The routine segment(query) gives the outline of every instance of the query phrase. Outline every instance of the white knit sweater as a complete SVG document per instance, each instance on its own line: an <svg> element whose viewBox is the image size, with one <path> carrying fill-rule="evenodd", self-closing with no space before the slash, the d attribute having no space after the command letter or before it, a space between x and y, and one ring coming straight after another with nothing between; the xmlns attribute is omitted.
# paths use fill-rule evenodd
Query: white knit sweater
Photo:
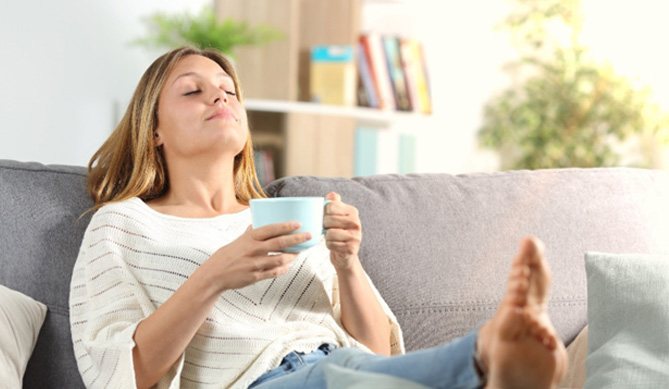
<svg viewBox="0 0 669 389"><path fill-rule="evenodd" d="M251 223L250 210L208 218L185 218L167 215L155 211L138 198L107 205L96 212L87 228L73 273L70 292L70 321L75 354L80 372L87 387L104 388L135 388L132 353L134 345L133 336L137 324L164 303L213 252L239 237ZM293 350L308 352L326 342L369 350L349 335L341 326L336 273L329 259L329 250L322 243L301 253L286 274L239 289L224 292L178 361L158 385L159 388L224 387L246 387L266 371L277 366L285 355ZM392 354L404 353L404 347L400 328L395 317L374 287L373 288L392 326Z"/></svg>

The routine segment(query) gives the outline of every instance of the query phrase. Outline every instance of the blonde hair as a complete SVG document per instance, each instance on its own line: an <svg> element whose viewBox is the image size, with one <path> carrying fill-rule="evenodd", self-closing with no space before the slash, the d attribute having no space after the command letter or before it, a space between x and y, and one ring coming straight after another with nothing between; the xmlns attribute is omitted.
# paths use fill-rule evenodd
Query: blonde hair
<svg viewBox="0 0 669 389"><path fill-rule="evenodd" d="M231 62L219 52L211 49L202 50L190 47L182 47L166 53L155 60L144 73L139 82L123 117L111 135L93 155L88 165L87 189L94 202L93 211L108 203L136 197L146 200L157 198L166 193L169 187L167 167L162 148L154 145L154 131L158 125L158 107L159 97L169 73L182 58L191 55L200 55L215 61L233 79L238 99L243 102L241 90L238 78ZM238 201L246 205L250 199L266 197L259 183L254 166L253 149L249 128L247 126L247 139L244 148L235 158L233 169L235 190Z"/></svg>

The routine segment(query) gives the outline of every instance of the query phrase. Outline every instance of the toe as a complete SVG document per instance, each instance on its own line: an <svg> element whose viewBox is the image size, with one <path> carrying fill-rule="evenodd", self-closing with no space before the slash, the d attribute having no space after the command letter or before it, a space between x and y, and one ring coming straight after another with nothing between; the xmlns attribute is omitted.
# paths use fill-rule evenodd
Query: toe
<svg viewBox="0 0 669 389"><path fill-rule="evenodd" d="M524 264L518 264L513 266L509 276L510 280L512 280L525 279L525 280L529 279L530 273L530 268L528 265Z"/></svg>
<svg viewBox="0 0 669 389"><path fill-rule="evenodd" d="M516 279L511 281L510 279L507 292L507 300L513 305L519 307L524 307L527 303L528 298L527 294L530 286L529 281L525 279Z"/></svg>
<svg viewBox="0 0 669 389"><path fill-rule="evenodd" d="M554 350L557 346L557 339L553 332L530 314L526 312L525 320L527 321L528 325L528 333L538 342L544 345L548 350Z"/></svg>
<svg viewBox="0 0 669 389"><path fill-rule="evenodd" d="M548 263L544 257L543 250L543 243L538 239L533 237L529 237L524 240L526 244L525 248L527 252L530 284L528 294L529 301L528 304L533 306L539 310L545 310L548 297L548 291L550 287L551 279Z"/></svg>

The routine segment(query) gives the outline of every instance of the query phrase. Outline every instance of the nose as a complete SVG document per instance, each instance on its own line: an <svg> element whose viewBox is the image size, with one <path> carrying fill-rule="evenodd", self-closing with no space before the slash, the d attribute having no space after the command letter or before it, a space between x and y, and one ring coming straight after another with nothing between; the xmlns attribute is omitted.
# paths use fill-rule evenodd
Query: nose
<svg viewBox="0 0 669 389"><path fill-rule="evenodd" d="M227 104L228 102L228 97L226 92L216 88L212 98L211 100L213 104L216 104L222 101L223 103Z"/></svg>

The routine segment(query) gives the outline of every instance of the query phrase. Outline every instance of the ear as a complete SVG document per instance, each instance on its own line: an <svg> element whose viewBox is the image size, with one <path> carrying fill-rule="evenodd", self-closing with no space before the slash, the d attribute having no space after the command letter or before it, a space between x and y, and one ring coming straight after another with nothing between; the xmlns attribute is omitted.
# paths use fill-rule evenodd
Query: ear
<svg viewBox="0 0 669 389"><path fill-rule="evenodd" d="M154 147L159 147L163 145L163 141L158 130L154 130L153 133L153 137Z"/></svg>

